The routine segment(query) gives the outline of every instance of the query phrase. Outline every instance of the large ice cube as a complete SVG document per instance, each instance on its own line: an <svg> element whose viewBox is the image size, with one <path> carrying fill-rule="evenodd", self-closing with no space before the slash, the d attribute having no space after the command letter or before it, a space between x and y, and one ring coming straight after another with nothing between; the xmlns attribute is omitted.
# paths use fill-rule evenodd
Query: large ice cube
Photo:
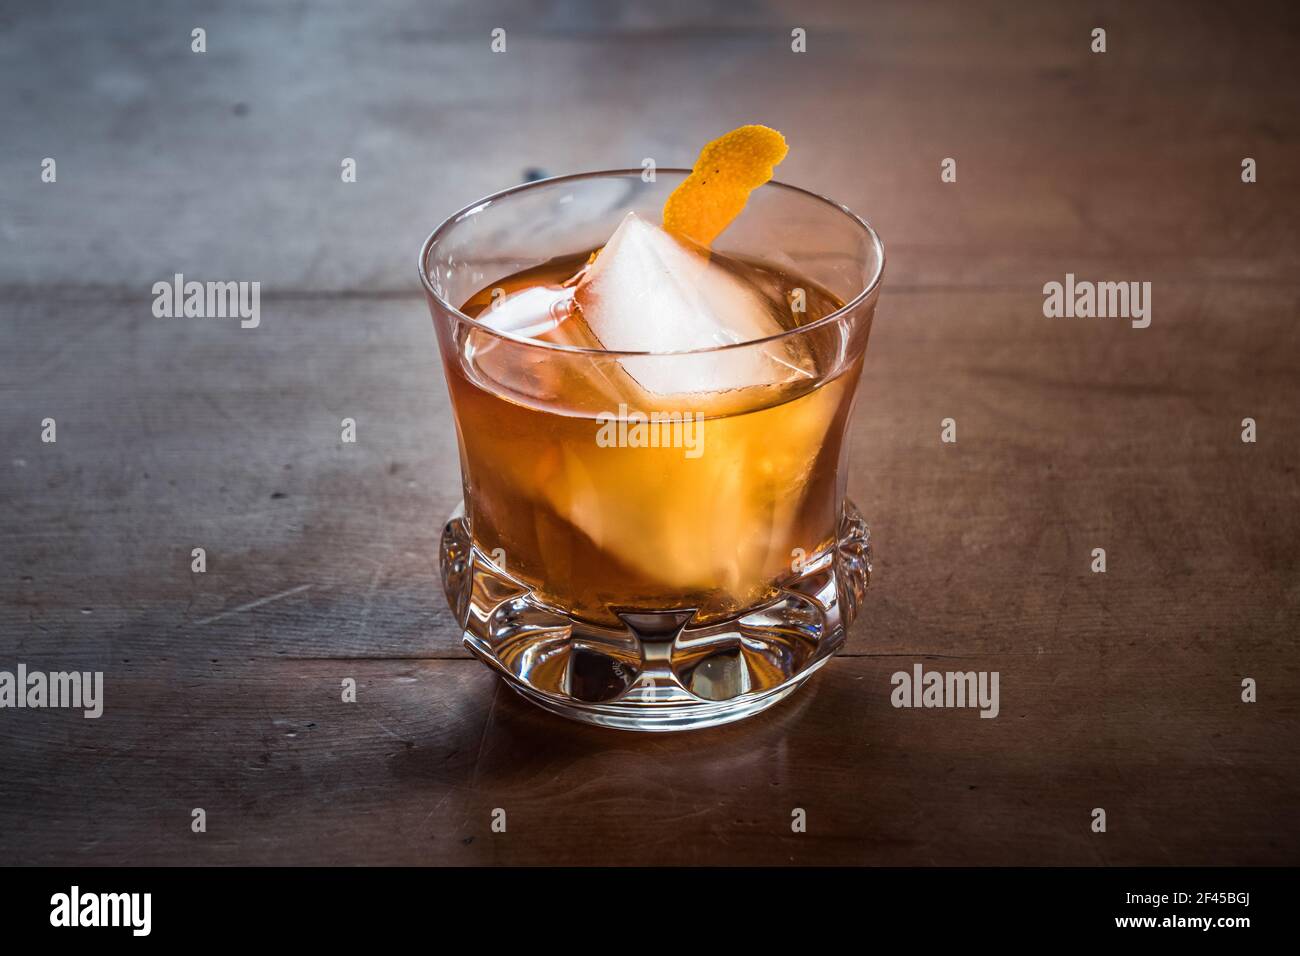
<svg viewBox="0 0 1300 956"><path fill-rule="evenodd" d="M782 332L784 328L757 292L725 268L712 261L708 252L629 212L580 282L574 294L585 323L602 348L613 351L686 352L760 339ZM701 393L777 384L810 375L785 343L776 343L688 356L623 358L620 365L642 388L657 395Z"/></svg>

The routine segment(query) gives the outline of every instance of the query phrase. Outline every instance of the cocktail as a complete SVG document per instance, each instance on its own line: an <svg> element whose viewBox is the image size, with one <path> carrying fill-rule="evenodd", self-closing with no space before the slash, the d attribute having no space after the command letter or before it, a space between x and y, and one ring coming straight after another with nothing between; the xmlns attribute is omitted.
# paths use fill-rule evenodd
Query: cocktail
<svg viewBox="0 0 1300 956"><path fill-rule="evenodd" d="M842 207L802 190L768 181L785 141L763 127L745 127L708 146L694 170L612 171L547 180L508 190L452 215L426 242L420 259L455 416L463 483L463 504L443 530L441 568L447 597L470 649L524 696L562 716L623 729L674 730L715 725L756 713L792 692L842 644L870 571L867 528L844 494L847 430L883 269L883 247L869 226Z"/></svg>

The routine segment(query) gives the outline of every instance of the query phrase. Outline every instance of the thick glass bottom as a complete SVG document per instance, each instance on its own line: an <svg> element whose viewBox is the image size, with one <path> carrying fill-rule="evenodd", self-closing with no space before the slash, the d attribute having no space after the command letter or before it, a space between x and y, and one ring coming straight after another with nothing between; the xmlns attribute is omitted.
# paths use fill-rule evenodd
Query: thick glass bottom
<svg viewBox="0 0 1300 956"><path fill-rule="evenodd" d="M572 618L558 609L542 604L530 590L474 547L460 506L446 523L441 542L441 572L446 597L462 628L464 645L524 697L551 712L575 720L624 730L663 731L702 729L755 715L790 695L842 645L869 583L871 564L869 529L855 507L846 499L835 546L809 558L774 600L725 621L692 626L693 609L630 609L617 611L622 628L603 627Z"/></svg>

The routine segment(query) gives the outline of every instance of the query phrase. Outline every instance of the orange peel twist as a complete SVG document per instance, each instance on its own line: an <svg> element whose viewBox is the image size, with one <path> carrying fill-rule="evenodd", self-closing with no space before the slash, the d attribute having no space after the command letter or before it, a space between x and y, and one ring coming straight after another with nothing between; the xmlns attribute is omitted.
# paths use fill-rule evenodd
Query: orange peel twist
<svg viewBox="0 0 1300 956"><path fill-rule="evenodd" d="M788 145L780 132L762 125L746 125L727 133L704 146L690 174L669 196L664 206L663 223L665 229L707 247L743 210L752 191L770 180L774 169L788 154Z"/></svg>

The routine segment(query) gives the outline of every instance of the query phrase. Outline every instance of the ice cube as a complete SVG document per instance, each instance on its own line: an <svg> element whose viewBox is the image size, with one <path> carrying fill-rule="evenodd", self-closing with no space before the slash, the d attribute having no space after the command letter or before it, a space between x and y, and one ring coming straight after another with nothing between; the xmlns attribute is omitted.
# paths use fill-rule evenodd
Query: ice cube
<svg viewBox="0 0 1300 956"><path fill-rule="evenodd" d="M492 304L477 315L478 320L485 325L512 335L526 338L543 339L558 326L566 314L572 294L571 290L556 286L543 285L528 287L494 298Z"/></svg>
<svg viewBox="0 0 1300 956"><path fill-rule="evenodd" d="M629 212L575 289L583 321L602 348L613 351L688 352L760 339L780 333L785 329L754 289L711 259L708 251L671 234ZM626 357L619 361L625 371L645 390L659 396L721 391L782 383L811 375L786 344L779 342L732 350L670 357Z"/></svg>

